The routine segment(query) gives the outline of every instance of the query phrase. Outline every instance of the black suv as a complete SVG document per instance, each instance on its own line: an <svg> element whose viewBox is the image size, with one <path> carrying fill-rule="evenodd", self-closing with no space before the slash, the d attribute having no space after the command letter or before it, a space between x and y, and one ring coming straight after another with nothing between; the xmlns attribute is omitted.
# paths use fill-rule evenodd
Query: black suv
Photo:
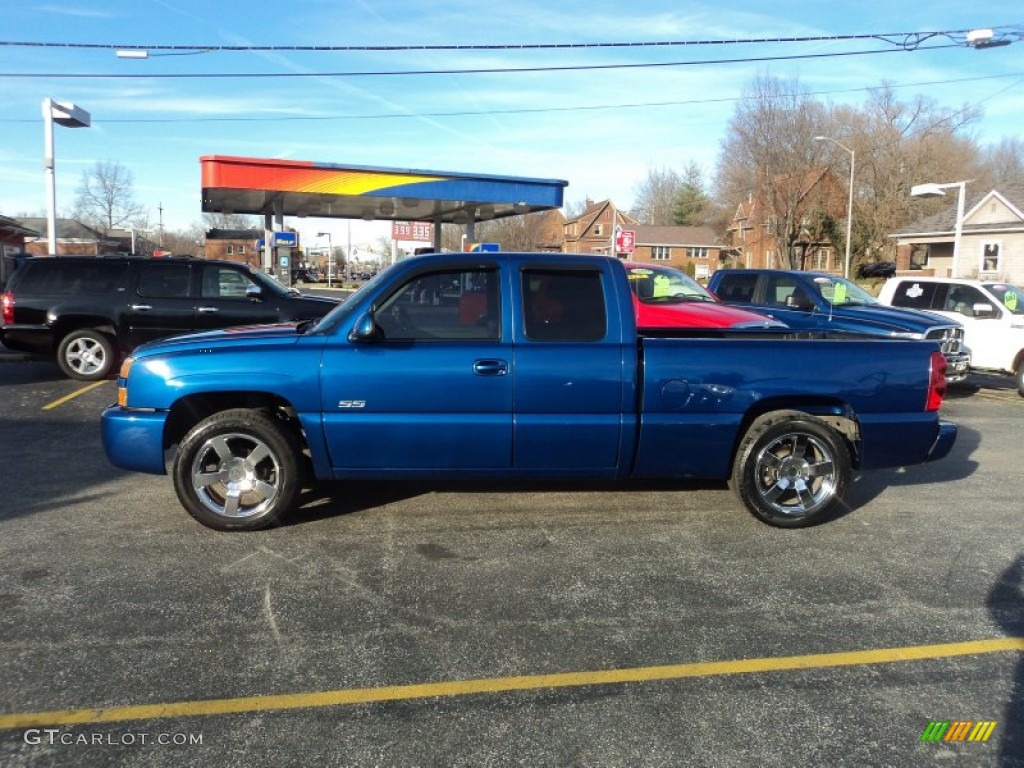
<svg viewBox="0 0 1024 768"><path fill-rule="evenodd" d="M55 357L66 376L88 382L111 376L120 357L145 342L174 335L235 326L319 319L338 304L335 300L301 295L246 265L230 262L187 258L149 259L122 257L104 258L64 256L28 258L10 277L2 297L2 322L0 340L9 349Z"/></svg>

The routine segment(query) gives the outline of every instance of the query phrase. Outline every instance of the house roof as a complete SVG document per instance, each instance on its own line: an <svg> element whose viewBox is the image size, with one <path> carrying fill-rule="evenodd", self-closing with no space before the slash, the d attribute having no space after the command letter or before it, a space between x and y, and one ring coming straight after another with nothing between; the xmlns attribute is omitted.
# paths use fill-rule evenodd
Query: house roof
<svg viewBox="0 0 1024 768"><path fill-rule="evenodd" d="M637 245L645 245L701 246L706 247L719 245L719 241L713 228L704 226L667 226L635 225L636 236L635 241Z"/></svg>
<svg viewBox="0 0 1024 768"><path fill-rule="evenodd" d="M1024 229L1024 182L1001 185L998 189L989 190L984 192L973 192L967 187L964 207L965 213L964 230L981 231L1005 229L1011 227ZM920 219L897 231L892 235L924 235L953 234L956 228L957 206L957 197L953 194L950 206L939 213ZM1003 222L991 222L983 224L971 224L969 220L973 212L991 198L1000 199L1012 213L1020 214Z"/></svg>
<svg viewBox="0 0 1024 768"><path fill-rule="evenodd" d="M101 232L73 219L56 218L57 239L66 240L75 240L95 242L106 241L110 238L105 237ZM30 217L16 219L22 226L35 231L38 237L43 238L48 230L47 219L43 217Z"/></svg>
<svg viewBox="0 0 1024 768"><path fill-rule="evenodd" d="M41 234L37 231L27 227L17 220L12 218L0 215L0 235L7 236L14 236L37 237Z"/></svg>

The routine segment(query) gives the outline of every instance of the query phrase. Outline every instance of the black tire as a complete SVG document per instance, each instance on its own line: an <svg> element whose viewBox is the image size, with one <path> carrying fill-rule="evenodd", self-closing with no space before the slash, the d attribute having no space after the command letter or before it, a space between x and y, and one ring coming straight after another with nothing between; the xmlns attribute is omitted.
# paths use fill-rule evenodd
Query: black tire
<svg viewBox="0 0 1024 768"><path fill-rule="evenodd" d="M97 381L111 377L117 363L117 359L113 342L107 335L95 329L82 329L73 332L64 337L58 346L57 361L63 373L70 378L83 381Z"/></svg>
<svg viewBox="0 0 1024 768"><path fill-rule="evenodd" d="M294 505L302 485L301 454L297 439L272 418L259 411L248 409L233 409L214 414L196 425L181 442L174 458L172 474L175 490L181 503L192 516L205 526L218 530L257 530L271 526Z"/></svg>
<svg viewBox="0 0 1024 768"><path fill-rule="evenodd" d="M760 417L753 423L741 442L735 460L730 484L748 510L761 520L773 526L784 528L796 528L814 525L829 519L842 502L852 474L850 451L843 437L821 420L805 413L794 411L781 411Z"/></svg>
<svg viewBox="0 0 1024 768"><path fill-rule="evenodd" d="M1022 360L1016 369L1014 375L1014 381L1019 396L1024 398L1024 360Z"/></svg>

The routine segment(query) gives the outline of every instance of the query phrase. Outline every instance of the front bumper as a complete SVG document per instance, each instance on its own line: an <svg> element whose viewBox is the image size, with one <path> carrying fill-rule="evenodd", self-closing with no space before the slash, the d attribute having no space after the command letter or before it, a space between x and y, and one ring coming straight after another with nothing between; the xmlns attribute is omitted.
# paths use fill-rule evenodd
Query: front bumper
<svg viewBox="0 0 1024 768"><path fill-rule="evenodd" d="M143 411L126 409L113 404L103 412L101 418L101 434L104 451L111 464L123 469L156 474L166 474L163 441L164 428L168 413L164 411Z"/></svg>
<svg viewBox="0 0 1024 768"><path fill-rule="evenodd" d="M945 355L947 365L946 378L947 383L954 383L962 381L966 378L970 369L971 361L970 353L964 352L953 354L949 354Z"/></svg>

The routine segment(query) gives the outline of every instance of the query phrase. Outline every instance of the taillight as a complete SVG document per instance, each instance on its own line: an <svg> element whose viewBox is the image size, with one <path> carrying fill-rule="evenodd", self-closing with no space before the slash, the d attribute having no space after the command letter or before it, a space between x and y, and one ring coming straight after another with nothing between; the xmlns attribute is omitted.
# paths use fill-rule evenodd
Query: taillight
<svg viewBox="0 0 1024 768"><path fill-rule="evenodd" d="M0 304L2 304L2 323L6 325L14 324L14 293L3 293L0 299Z"/></svg>
<svg viewBox="0 0 1024 768"><path fill-rule="evenodd" d="M925 409L929 412L936 411L940 409L946 390L946 376L947 362L941 352L936 351L931 354L930 363L930 377Z"/></svg>

